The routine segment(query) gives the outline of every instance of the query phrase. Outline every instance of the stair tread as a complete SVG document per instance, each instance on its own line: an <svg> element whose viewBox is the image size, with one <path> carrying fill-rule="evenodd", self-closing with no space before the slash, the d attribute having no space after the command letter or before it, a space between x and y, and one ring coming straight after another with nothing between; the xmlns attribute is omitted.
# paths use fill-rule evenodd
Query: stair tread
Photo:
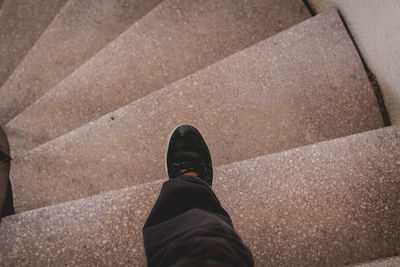
<svg viewBox="0 0 400 267"><path fill-rule="evenodd" d="M258 44L162 89L83 127L36 148L14 159L11 175L14 191L16 211L21 211L41 207L159 179L165 173L163 161L169 134L175 126L189 122L199 128L209 145L215 166L226 164L241 160L382 127L383 123L375 97L359 58L336 11L332 11L313 18L291 29Z"/></svg>
<svg viewBox="0 0 400 267"><path fill-rule="evenodd" d="M400 254L400 211L398 207L398 197L400 193L400 126L394 126L329 141L219 167L215 171L214 189L222 204L231 215L235 228L253 252L257 266L337 266L395 256ZM6 217L0 225L0 257L5 265L19 264L23 261L38 266L45 264L52 265L108 265L113 264L145 266L141 229L161 187L162 180L146 184L54 206Z"/></svg>
<svg viewBox="0 0 400 267"><path fill-rule="evenodd" d="M52 1L38 0L5 0L1 5L0 21L0 88L15 68L39 38L42 33L67 1L68 0L56 0ZM3 102L4 98L0 96L1 102Z"/></svg>
<svg viewBox="0 0 400 267"><path fill-rule="evenodd" d="M92 0L88 1L70 0L60 11L56 18L48 27L36 43L14 71L0 91L0 111L0 123L4 124L18 114L35 101L95 54L107 44L156 6L162 0L117 0L113 1L105 0Z"/></svg>
<svg viewBox="0 0 400 267"><path fill-rule="evenodd" d="M350 266L359 267L393 267L400 266L400 256L396 256L396 257L385 258L363 263L352 265Z"/></svg>
<svg viewBox="0 0 400 267"><path fill-rule="evenodd" d="M165 0L153 10L59 84L35 104L20 115L18 120L12 123L14 130L9 132L12 151L18 151L18 147L13 148L12 135L19 136L18 143L25 143L25 151L83 125L156 90L168 84L209 65L240 50L292 26L310 17L310 15L301 0L251 0L247 1L225 0L220 1L208 0L195 1L177 0ZM18 93L12 100L17 103L25 99ZM10 108L14 108L14 103L3 103ZM7 114L1 117L7 118L9 110L5 109Z"/></svg>

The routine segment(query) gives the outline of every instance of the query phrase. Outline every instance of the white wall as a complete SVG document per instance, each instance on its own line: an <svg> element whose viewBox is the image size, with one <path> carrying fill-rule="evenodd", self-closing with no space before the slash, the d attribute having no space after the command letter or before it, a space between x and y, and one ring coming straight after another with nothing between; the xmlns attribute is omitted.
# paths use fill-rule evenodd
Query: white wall
<svg viewBox="0 0 400 267"><path fill-rule="evenodd" d="M384 99L392 124L396 125L400 124L400 0L335 0L338 8L343 16L358 47L363 57L371 71L375 74L382 91Z"/></svg>

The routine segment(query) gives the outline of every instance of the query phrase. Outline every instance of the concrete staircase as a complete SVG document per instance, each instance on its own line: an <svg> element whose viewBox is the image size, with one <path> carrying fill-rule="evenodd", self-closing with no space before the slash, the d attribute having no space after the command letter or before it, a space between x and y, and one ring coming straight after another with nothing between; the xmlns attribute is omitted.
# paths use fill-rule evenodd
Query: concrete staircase
<svg viewBox="0 0 400 267"><path fill-rule="evenodd" d="M25 114L35 113L35 118L43 121L34 122L23 129L40 129L41 134L18 131L14 134L23 138L29 135L34 144L27 144L27 148L31 148L86 124L95 119L144 96L217 61L300 22L310 16L300 0L287 0L217 1L211 0L198 2L179 0L167 0L160 4L141 20L136 23L72 74L61 82L35 104L18 117L27 118ZM23 105L19 109L25 108L27 103L34 101L36 97L24 104L15 99L30 97L29 88L20 92L22 88L13 88L11 81L9 86L5 86L1 89L5 96L9 90L19 92L2 105L13 107ZM10 117L0 113L0 117L9 118L0 122L5 124ZM3 110L8 115L8 111L4 106Z"/></svg>
<svg viewBox="0 0 400 267"><path fill-rule="evenodd" d="M52 1L38 0L3 0L1 5L0 26L0 87L5 82L13 71L39 38L48 25L67 1L68 0L56 0ZM1 97L1 103L5 100Z"/></svg>
<svg viewBox="0 0 400 267"><path fill-rule="evenodd" d="M11 177L17 214L4 218L0 224L0 262L5 266L32 266L145 265L141 229L165 179L164 156L169 134L177 124L190 123L199 128L210 147L216 173L213 189L232 217L236 229L253 251L257 266L336 266L361 263L382 266L396 263L400 254L400 127L394 126L385 128L377 101L358 54L336 10L332 10L311 18L301 0L195 1L173 0L156 1L124 0L81 1L69 0L60 7L46 27L13 69L4 74L7 78L0 90L0 122L7 132L13 157ZM22 15L5 0L0 15L0 31L11 35L20 28L4 30L9 12L17 22ZM0 64L14 60L17 53L0 54ZM44 7L40 1L28 0L29 4Z"/></svg>
<svg viewBox="0 0 400 267"><path fill-rule="evenodd" d="M16 158L12 172L16 206L19 211L41 207L159 179L164 172L165 145L170 132L175 126L187 122L195 124L204 134L211 148L213 161L216 166L297 147L359 132L382 127L382 120L376 100L355 50L336 12L332 11L313 18L273 37L259 43L181 80L165 87L95 121L38 147ZM13 141L12 126L8 127L12 151L21 140ZM335 36L340 45L332 45L331 36ZM301 53L307 60L297 57ZM319 42L319 46L312 45Z"/></svg>
<svg viewBox="0 0 400 267"><path fill-rule="evenodd" d="M162 0L89 0L85 1L75 0L69 0L32 48L5 83L0 91L0 99L4 99L0 105L1 115L0 123L4 124L18 114L80 66L121 33L151 10L151 9Z"/></svg>
<svg viewBox="0 0 400 267"><path fill-rule="evenodd" d="M395 267L400 265L400 258L399 256L397 257L393 257L381 259L374 261L363 263L351 265L351 266L364 267L383 267L381 266L388 267Z"/></svg>
<svg viewBox="0 0 400 267"><path fill-rule="evenodd" d="M216 168L214 188L223 205L231 215L236 229L253 251L257 266L337 266L396 255L400 253L399 187L400 167L400 127L391 127L333 140L280 153L239 162ZM31 266L77 265L81 266L124 265L144 266L145 262L141 231L142 226L155 201L163 180L149 183L75 201L6 217L0 225L3 263L10 265L22 265L28 262Z"/></svg>

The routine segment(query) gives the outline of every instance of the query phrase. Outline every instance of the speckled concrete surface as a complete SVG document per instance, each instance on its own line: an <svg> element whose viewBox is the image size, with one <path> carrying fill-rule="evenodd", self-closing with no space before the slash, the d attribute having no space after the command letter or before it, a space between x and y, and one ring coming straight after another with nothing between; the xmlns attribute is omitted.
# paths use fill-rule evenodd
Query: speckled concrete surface
<svg viewBox="0 0 400 267"><path fill-rule="evenodd" d="M0 123L5 123L18 114L35 101L95 54L102 48L156 6L162 0L88 0L84 1L76 0L70 0L64 7L18 66L0 91L0 112Z"/></svg>
<svg viewBox="0 0 400 267"><path fill-rule="evenodd" d="M25 111L11 126L16 130L9 132L10 140L15 136L22 142L27 141L29 147L48 141L58 136L81 126L103 115L161 88L166 85L253 44L292 26L310 17L302 1L298 0L251 0L247 1L227 0L216 1L212 0L191 1L181 0L166 0L151 12L66 79L59 84L33 106ZM12 151L15 151L11 140ZM11 103L6 104L13 107Z"/></svg>
<svg viewBox="0 0 400 267"><path fill-rule="evenodd" d="M380 259L375 261L359 264L352 265L350 266L359 267L396 267L400 266L400 256L396 257L392 257L390 258Z"/></svg>
<svg viewBox="0 0 400 267"><path fill-rule="evenodd" d="M15 68L39 38L42 33L67 1L68 0L54 0L50 1L42 0L5 0L1 8L0 21L0 87L4 83ZM2 109L0 109L0 114L3 114ZM1 102L5 99L1 98Z"/></svg>
<svg viewBox="0 0 400 267"><path fill-rule="evenodd" d="M398 255L400 251L400 211L399 206L400 184L400 127L390 127L300 148L294 150L241 162L217 168L215 176L214 189L222 204L232 216L235 227L247 245L252 249L257 266L338 266ZM0 257L5 265L57 266L120 265L145 266L145 261L142 241L141 228L155 200L161 185L161 181L110 193L57 206L29 212L6 218L0 226ZM162 179L165 175L156 176Z"/></svg>
<svg viewBox="0 0 400 267"><path fill-rule="evenodd" d="M150 181L164 174L164 155L170 132L179 124L191 123L201 130L210 146L216 166L356 133L384 126L375 97L358 56L336 12L332 11L317 17L186 78L168 86L96 121L39 147L15 159L10 175L14 186L16 207L18 211L41 207Z"/></svg>
<svg viewBox="0 0 400 267"><path fill-rule="evenodd" d="M306 0L309 4L313 11L317 14L325 12L331 9L336 7L336 5L334 1L332 0Z"/></svg>

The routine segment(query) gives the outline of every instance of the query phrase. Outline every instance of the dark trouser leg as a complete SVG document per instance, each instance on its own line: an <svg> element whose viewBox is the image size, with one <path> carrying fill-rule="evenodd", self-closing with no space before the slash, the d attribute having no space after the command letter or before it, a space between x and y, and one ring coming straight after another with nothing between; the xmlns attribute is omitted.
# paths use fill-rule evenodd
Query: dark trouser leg
<svg viewBox="0 0 400 267"><path fill-rule="evenodd" d="M15 214L15 212L13 204L13 199L11 183L9 180L8 183L4 205L2 209L0 218L14 214Z"/></svg>
<svg viewBox="0 0 400 267"><path fill-rule="evenodd" d="M150 266L253 266L253 259L250 251L243 243L233 227L229 215L221 206L217 198L209 186L199 178L188 176L181 176L164 183L159 197L145 224L143 231L144 242L148 264Z"/></svg>
<svg viewBox="0 0 400 267"><path fill-rule="evenodd" d="M0 155L0 221L2 217L3 217L11 215L15 213L14 210L13 203L12 188L11 183L9 178L10 162L6 159L4 162L4 154ZM3 161L2 163L1 161L2 159ZM0 153L2 153L1 150Z"/></svg>

